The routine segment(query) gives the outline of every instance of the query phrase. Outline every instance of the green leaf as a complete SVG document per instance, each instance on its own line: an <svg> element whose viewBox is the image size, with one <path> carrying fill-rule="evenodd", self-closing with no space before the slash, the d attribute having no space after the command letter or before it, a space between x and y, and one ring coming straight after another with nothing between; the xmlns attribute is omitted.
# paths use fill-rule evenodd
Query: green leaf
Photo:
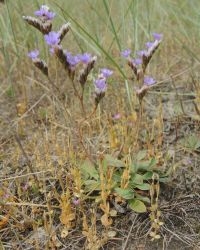
<svg viewBox="0 0 200 250"><path fill-rule="evenodd" d="M133 174L135 175L131 176L131 183L134 184L142 184L143 182L143 176L139 174Z"/></svg>
<svg viewBox="0 0 200 250"><path fill-rule="evenodd" d="M127 200L128 199L133 199L134 197L134 191L131 189L116 188L115 187L115 191L118 195Z"/></svg>
<svg viewBox="0 0 200 250"><path fill-rule="evenodd" d="M150 189L150 185L148 183L144 183L142 184L138 184L134 185L135 187L141 190L145 190L143 191L148 190Z"/></svg>
<svg viewBox="0 0 200 250"><path fill-rule="evenodd" d="M112 179L114 182L121 183L121 178L122 174L121 171L115 171L113 174Z"/></svg>
<svg viewBox="0 0 200 250"><path fill-rule="evenodd" d="M146 156L147 151L146 150L142 150L140 151L139 151L136 157L137 161L139 161L143 160Z"/></svg>
<svg viewBox="0 0 200 250"><path fill-rule="evenodd" d="M143 179L146 180L152 179L153 173L152 171L150 171L146 172L143 176Z"/></svg>
<svg viewBox="0 0 200 250"><path fill-rule="evenodd" d="M84 190L86 193L96 191L100 191L101 189L100 184L101 183L95 180L87 180L84 182L85 188Z"/></svg>
<svg viewBox="0 0 200 250"><path fill-rule="evenodd" d="M136 193L135 195L135 199L136 198L141 201L145 203L146 203L150 204L150 200L149 197L143 196Z"/></svg>
<svg viewBox="0 0 200 250"><path fill-rule="evenodd" d="M145 204L141 201L137 199L132 199L134 200L130 200L129 203L130 208L134 211L138 213L145 213L147 210Z"/></svg>
<svg viewBox="0 0 200 250"><path fill-rule="evenodd" d="M106 165L109 166L117 167L118 168L125 167L125 165L123 161L119 160L108 154L107 153L104 157L105 162L106 160Z"/></svg>
<svg viewBox="0 0 200 250"><path fill-rule="evenodd" d="M146 161L142 161L138 163L137 164L137 170L146 171L151 171L156 164L156 159L154 158L150 159L152 160Z"/></svg>
<svg viewBox="0 0 200 250"><path fill-rule="evenodd" d="M99 180L99 174L95 167L92 163L91 161L87 160L85 160L83 164L80 167L80 169L82 173L85 177L85 179L92 178L96 179L94 180Z"/></svg>

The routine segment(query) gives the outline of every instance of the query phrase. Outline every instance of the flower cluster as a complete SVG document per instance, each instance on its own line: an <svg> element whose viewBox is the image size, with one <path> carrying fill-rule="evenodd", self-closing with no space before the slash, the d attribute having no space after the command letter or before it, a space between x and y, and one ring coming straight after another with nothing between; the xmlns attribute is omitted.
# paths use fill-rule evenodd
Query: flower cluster
<svg viewBox="0 0 200 250"><path fill-rule="evenodd" d="M80 54L74 55L71 54L73 53L66 51L65 50L66 59L69 64L71 67L75 67L78 63L88 64L90 61L92 57L91 54L87 53Z"/></svg>
<svg viewBox="0 0 200 250"><path fill-rule="evenodd" d="M131 50L129 49L125 49L125 50L121 52L121 56L127 59L128 59L128 64L133 70L134 74L135 74L138 81L139 81L142 79L143 84L146 85L152 85L156 82L152 77L146 76L145 75L146 68L154 52L155 52L159 45L163 37L163 35L158 33L153 33L153 41L149 41L145 44L146 48L147 49L137 51L136 53L137 57L133 58L131 58Z"/></svg>
<svg viewBox="0 0 200 250"><path fill-rule="evenodd" d="M28 56L29 57L33 60L38 59L39 54L39 50L35 49L36 50L31 51L27 54Z"/></svg>
<svg viewBox="0 0 200 250"><path fill-rule="evenodd" d="M94 80L95 90L95 102L97 106L100 101L104 96L107 89L107 78L111 76L113 73L113 71L106 68L104 68L100 70L100 74L99 74L97 79Z"/></svg>
<svg viewBox="0 0 200 250"><path fill-rule="evenodd" d="M144 79L144 84L150 86L148 85L152 85L156 83L156 80L153 78L149 76L145 76Z"/></svg>
<svg viewBox="0 0 200 250"><path fill-rule="evenodd" d="M39 50L35 49L35 50L28 52L28 54L27 54L29 58L31 58L35 66L41 70L43 74L46 74L44 75L48 76L48 68L45 62L39 58Z"/></svg>
<svg viewBox="0 0 200 250"><path fill-rule="evenodd" d="M45 20L51 20L55 17L55 13L50 11L48 6L44 5L42 5L39 10L38 10L34 12L35 16L43 18Z"/></svg>
<svg viewBox="0 0 200 250"><path fill-rule="evenodd" d="M55 32L56 31L52 31L48 33L49 34L44 35L44 38L46 42L48 45L53 47L54 46L59 44L60 40L60 38L59 33Z"/></svg>
<svg viewBox="0 0 200 250"><path fill-rule="evenodd" d="M106 68L104 68L100 70L100 73L97 79L94 80L95 89L95 93L98 95L99 94L105 93L106 89L107 89L107 85L106 81L108 77L110 77L113 73L113 71Z"/></svg>
<svg viewBox="0 0 200 250"><path fill-rule="evenodd" d="M70 28L70 23L63 24L59 31L52 31L52 24L51 20L54 18L55 14L49 10L49 7L45 5L42 5L39 10L35 11L35 15L39 18L31 17L23 17L27 22L39 30L43 33L45 42L50 48L50 54L55 55L64 67L67 72L69 77L72 81L73 86L76 95L82 103L83 97L84 88L89 74L94 67L97 57L90 54L86 52L81 54L73 54L69 51L63 49L61 44L62 40ZM94 82L96 98L95 97L95 102L98 106L99 101L105 94L107 87L106 81L108 77L112 75L112 71L106 68L102 68L98 77ZM32 60L36 67L40 69L41 72L48 76L48 66L44 61L39 58L39 50L35 49L35 50L29 52L28 55ZM77 87L74 83L75 80L81 84L82 90L81 94L78 94ZM81 67L76 67L79 63Z"/></svg>
<svg viewBox="0 0 200 250"><path fill-rule="evenodd" d="M23 18L26 22L34 27L44 34L48 34L51 31L52 27L52 20L55 16L55 13L50 11L48 6L44 5L42 5L39 10L35 11L35 13L34 13L36 17L28 16L23 16Z"/></svg>

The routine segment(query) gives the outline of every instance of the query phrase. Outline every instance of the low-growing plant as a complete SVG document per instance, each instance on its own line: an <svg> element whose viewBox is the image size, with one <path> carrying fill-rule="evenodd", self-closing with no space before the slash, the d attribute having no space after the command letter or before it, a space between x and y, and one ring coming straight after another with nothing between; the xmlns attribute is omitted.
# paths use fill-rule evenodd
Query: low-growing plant
<svg viewBox="0 0 200 250"><path fill-rule="evenodd" d="M113 218L119 213L125 213L131 209L138 213L142 213L149 212L152 228L150 235L153 239L159 238L159 230L162 225L158 203L159 191L159 181L165 181L166 177L159 168L160 160L156 153L152 150L151 145L146 145L147 149L143 149L145 143L141 146L141 136L148 133L152 136L152 140L156 140L156 134L148 128L143 127L143 100L149 89L155 85L156 81L151 77L146 75L146 71L152 57L158 48L162 40L162 34L153 33L153 41L145 44L147 49L136 52L137 58L131 58L131 50L127 49L121 52L121 55L127 59L128 65L132 70L134 79L135 93L138 99L139 106L139 110L135 109L134 122L135 129L129 128L131 127L129 123L119 125L120 115L113 117L114 124L108 131L108 140L112 141L113 148L120 146L118 153L101 151L94 155L86 144L84 133L86 132L85 125L90 129L90 125L95 119L97 109L105 96L108 85L108 80L113 74L113 70L106 68L96 69L97 61L97 56L93 56L87 52L74 54L68 49L63 48L62 43L65 37L70 35L70 23L63 24L58 31L52 31L55 13L50 11L48 6L42 5L39 10L34 13L36 17L28 16L23 17L26 22L41 32L51 55L50 60L56 59L64 68L66 76L66 84L73 88L73 95L71 97L77 104L81 118L77 119L77 115L75 110L69 110L67 106L65 93L63 93L57 84L54 76L51 72L51 68L44 60L40 58L40 50L37 48L27 53L33 63L48 80L50 90L50 98L55 99L60 110L67 122L64 126L71 126L71 132L75 131L72 136L77 139L78 149L73 148L67 160L69 165L66 176L64 176L65 182L60 179L59 182L62 188L62 192L55 190L55 198L59 202L60 210L60 221L64 227L62 233L65 238L68 234L69 230L73 228L78 214L82 213L83 234L87 237L88 242L93 248L94 244L94 237L97 241L95 229L96 216L93 212L90 228L84 208L87 201L97 204L102 211L101 218L101 222L107 231L113 222ZM116 143L116 135L113 129L117 123L123 132L129 140L125 140L124 143ZM154 125L158 127L162 127L162 122L155 119ZM45 109L41 109L41 115L46 117L46 113ZM162 138L158 137L159 145L162 145ZM93 93L90 95L91 83L92 81ZM93 99L93 103L89 100Z"/></svg>

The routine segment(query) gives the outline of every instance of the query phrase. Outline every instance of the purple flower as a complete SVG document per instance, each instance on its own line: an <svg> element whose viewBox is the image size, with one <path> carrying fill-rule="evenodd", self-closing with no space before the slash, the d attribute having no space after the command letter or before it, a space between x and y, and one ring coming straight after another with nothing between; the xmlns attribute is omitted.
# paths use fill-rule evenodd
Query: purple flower
<svg viewBox="0 0 200 250"><path fill-rule="evenodd" d="M142 63L142 59L141 58L137 58L132 60L135 65L141 65Z"/></svg>
<svg viewBox="0 0 200 250"><path fill-rule="evenodd" d="M145 50L139 50L141 51L137 51L137 55L141 57L144 55L146 55L147 51Z"/></svg>
<svg viewBox="0 0 200 250"><path fill-rule="evenodd" d="M156 81L154 81L156 80L151 77L147 76L145 76L144 79L144 84L147 85L151 85L155 84Z"/></svg>
<svg viewBox="0 0 200 250"><path fill-rule="evenodd" d="M104 78L105 77L106 78L111 76L113 73L113 71L106 68L101 69L100 71Z"/></svg>
<svg viewBox="0 0 200 250"><path fill-rule="evenodd" d="M163 36L163 34L155 33L151 34L153 35L154 39L159 41L162 40Z"/></svg>
<svg viewBox="0 0 200 250"><path fill-rule="evenodd" d="M42 5L39 10L35 11L34 13L36 16L43 17L48 20L52 20L55 16L55 13L49 11L49 7L45 5Z"/></svg>
<svg viewBox="0 0 200 250"><path fill-rule="evenodd" d="M27 191L29 187L29 183L27 183L22 186L23 191Z"/></svg>
<svg viewBox="0 0 200 250"><path fill-rule="evenodd" d="M148 49L151 48L154 43L155 42L148 42L145 44Z"/></svg>
<svg viewBox="0 0 200 250"><path fill-rule="evenodd" d="M106 89L107 89L106 78L99 78L94 81L95 87L95 92L98 94L105 93Z"/></svg>
<svg viewBox="0 0 200 250"><path fill-rule="evenodd" d="M121 52L121 56L125 58L129 57L131 53L131 50L130 49L126 49Z"/></svg>
<svg viewBox="0 0 200 250"><path fill-rule="evenodd" d="M65 52L66 56L66 59L68 63L69 63L71 67L75 67L80 61L79 55L72 56L74 55L70 54L72 53L67 51Z"/></svg>
<svg viewBox="0 0 200 250"><path fill-rule="evenodd" d="M36 50L31 51L27 54L28 56L29 57L33 60L38 58L39 54L39 50L36 49Z"/></svg>
<svg viewBox="0 0 200 250"><path fill-rule="evenodd" d="M48 33L49 34L44 35L45 40L48 45L53 46L57 45L60 41L60 38L59 33L52 31Z"/></svg>
<svg viewBox="0 0 200 250"><path fill-rule="evenodd" d="M117 113L113 115L113 119L116 120L120 119L121 118L121 114L119 113Z"/></svg>
<svg viewBox="0 0 200 250"><path fill-rule="evenodd" d="M75 197L75 199L74 197L72 201L74 205L77 206L80 204L80 199L79 199Z"/></svg>
<svg viewBox="0 0 200 250"><path fill-rule="evenodd" d="M80 61L79 57L75 55L75 56L68 57L67 59L68 63L72 66L76 66Z"/></svg>
<svg viewBox="0 0 200 250"><path fill-rule="evenodd" d="M90 62L91 58L91 54L87 53L82 54L78 55L79 58L82 63L87 64Z"/></svg>

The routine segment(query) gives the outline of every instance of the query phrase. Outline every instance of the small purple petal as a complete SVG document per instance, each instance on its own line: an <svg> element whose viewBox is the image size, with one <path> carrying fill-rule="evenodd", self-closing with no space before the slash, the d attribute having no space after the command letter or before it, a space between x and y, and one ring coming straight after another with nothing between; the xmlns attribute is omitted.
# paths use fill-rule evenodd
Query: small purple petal
<svg viewBox="0 0 200 250"><path fill-rule="evenodd" d="M162 40L163 36L163 34L155 33L151 34L153 35L154 39L159 41Z"/></svg>
<svg viewBox="0 0 200 250"><path fill-rule="evenodd" d="M117 113L113 115L113 119L116 120L120 119L121 118L121 114L119 113Z"/></svg>
<svg viewBox="0 0 200 250"><path fill-rule="evenodd" d="M87 64L90 62L91 58L91 54L87 53L82 54L78 55L79 58L82 63Z"/></svg>
<svg viewBox="0 0 200 250"><path fill-rule="evenodd" d="M37 58L38 58L39 54L39 50L36 49L36 50L31 51L27 54L28 56L29 57L33 60Z"/></svg>
<svg viewBox="0 0 200 250"><path fill-rule="evenodd" d="M131 53L131 50L130 49L126 49L121 52L121 56L125 58L129 57Z"/></svg>
<svg viewBox="0 0 200 250"><path fill-rule="evenodd" d="M151 48L154 43L155 42L148 42L145 44L148 49Z"/></svg>
<svg viewBox="0 0 200 250"><path fill-rule="evenodd" d="M145 78L144 76L144 84L147 85L152 85L156 83L155 79L151 78L153 77L146 76Z"/></svg>
<svg viewBox="0 0 200 250"><path fill-rule="evenodd" d="M80 199L76 198L72 198L74 199L72 201L75 206L79 205L80 203Z"/></svg>
<svg viewBox="0 0 200 250"><path fill-rule="evenodd" d="M100 70L101 74L106 78L111 76L113 73L113 71L106 68L104 68Z"/></svg>
<svg viewBox="0 0 200 250"><path fill-rule="evenodd" d="M48 20L52 20L55 16L56 14L53 12L50 12L46 13L46 16Z"/></svg>
<svg viewBox="0 0 200 250"><path fill-rule="evenodd" d="M94 81L95 87L95 91L97 94L104 93L106 90L107 89L106 78L99 78Z"/></svg>
<svg viewBox="0 0 200 250"><path fill-rule="evenodd" d="M55 13L49 11L49 7L45 5L42 5L39 10L35 11L34 14L39 17L43 17L48 20L52 20L55 16Z"/></svg>
<svg viewBox="0 0 200 250"><path fill-rule="evenodd" d="M135 65L141 65L142 63L142 59L141 58L137 58L132 60Z"/></svg>
<svg viewBox="0 0 200 250"><path fill-rule="evenodd" d="M147 51L145 50L139 50L141 51L137 51L137 55L141 57L144 55L146 55Z"/></svg>
<svg viewBox="0 0 200 250"><path fill-rule="evenodd" d="M66 56L66 59L67 61L70 65L71 66L73 67L77 65L80 61L79 55L72 56L74 55L70 54L72 53L67 51L65 52Z"/></svg>
<svg viewBox="0 0 200 250"><path fill-rule="evenodd" d="M60 42L60 38L59 33L52 31L48 33L49 34L44 35L45 40L48 45L52 46L56 45Z"/></svg>

